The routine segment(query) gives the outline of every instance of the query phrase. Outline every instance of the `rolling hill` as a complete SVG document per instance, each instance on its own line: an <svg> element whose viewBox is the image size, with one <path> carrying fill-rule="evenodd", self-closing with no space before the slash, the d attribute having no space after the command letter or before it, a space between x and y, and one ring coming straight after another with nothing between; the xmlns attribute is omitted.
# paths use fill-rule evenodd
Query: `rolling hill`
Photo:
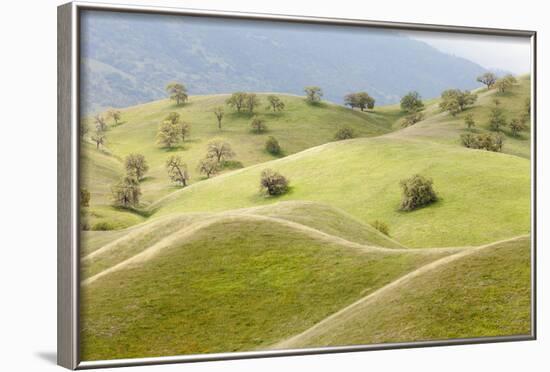
<svg viewBox="0 0 550 372"><path fill-rule="evenodd" d="M250 130L251 114L233 112L227 108L221 131L213 113L214 108L224 104L229 95L191 97L189 103L183 106L177 106L167 100L158 101L122 110L122 122L117 126L112 125L107 133L107 150L98 150L89 142L82 146L82 165L85 183L92 194L93 204L106 206L110 204L111 187L123 174L122 160L130 153L138 152L144 155L151 168L141 186L143 193L142 203L147 205L178 189L166 176L165 163L171 155L181 155L187 164L190 175L190 183L201 181L203 177L196 170L199 161L205 157L208 143L213 139L220 138L231 144L236 154L232 168L244 167L274 159L264 148L268 136L277 137L285 156L334 140L336 129L345 125L352 128L358 136L375 136L390 132L393 122L403 115L397 110L387 110L382 113L352 111L341 106L327 103L313 106L305 103L303 98L294 96L281 96L286 108L284 112L274 113L265 108L265 95L258 95L263 101L256 115L265 120L269 130L262 134L253 134ZM178 148L168 150L160 147L155 140L159 125L169 112L176 112L191 125L191 136ZM141 216L132 217L124 211L104 209L98 210L94 205L90 219L92 226L99 222L116 219L116 228L126 227L142 220ZM93 127L92 118L88 118L88 126Z"/></svg>
<svg viewBox="0 0 550 372"><path fill-rule="evenodd" d="M162 229L157 234L164 236L162 245L154 244L132 258L124 267L109 271L93 280L84 280L82 287L82 356L85 360L151 356L246 350L264 348L278 340L292 336L295 332L307 329L328 315L412 270L457 251L457 249L413 249L376 247L351 242L284 219L243 213L224 215L197 228L180 229L171 235ZM299 207L305 217L316 209ZM372 231L375 240L382 238Z"/></svg>
<svg viewBox="0 0 550 372"><path fill-rule="evenodd" d="M371 296L366 297L326 319L304 332L279 343L274 348L295 348L417 341L496 336L501 335L522 335L531 333L530 270L530 238L524 237L456 254L456 260L451 256L439 260L440 265L426 265L421 272L414 272Z"/></svg>
<svg viewBox="0 0 550 372"><path fill-rule="evenodd" d="M165 99L123 109L120 124L109 123L106 146L98 150L85 135L82 148L83 185L91 192L90 206L81 210L92 231L83 231L81 249L81 352L84 360L270 349L519 334L529 334L531 166L529 134L513 137L506 131L503 153L463 148L458 139L465 131L464 116L471 112L476 122L475 133L488 132L488 111L497 97L508 119L519 116L529 95L529 77L523 77L505 94L479 89L477 104L454 117L440 111L438 98L426 102L425 119L411 127L401 128L400 122L404 114L395 104L363 112L328 103L309 105L300 96L278 95L286 104L284 112L272 113L265 108L265 94L257 115L265 120L269 130L264 134L252 134L249 127L252 116L227 110L221 131L211 110L223 104L228 95L193 96L181 107ZM135 209L111 206L110 187L123 175L123 159L130 153L143 153L150 167L141 183L142 201ZM413 212L400 211L400 180L418 173L433 179L438 201ZM197 162L205 156L207 143L216 137L230 143L237 155L221 174L205 180L196 172ZM169 112L175 112L191 125L191 136L179 147L168 151L154 143L159 124ZM290 178L290 192L276 198L259 193L260 173L269 167ZM181 188L169 183L164 163L172 155L180 155L188 165L191 185ZM277 158L264 151L266 137L276 136L285 154ZM334 142L335 131L342 126L352 127L358 137ZM373 228L374 221L384 221L389 227L389 237Z"/></svg>
<svg viewBox="0 0 550 372"><path fill-rule="evenodd" d="M153 212L152 218L168 214L185 212L222 211L268 204L278 200L310 200L330 204L351 214L365 224L380 219L390 224L393 236L409 247L480 244L529 232L529 220L530 142L528 134L517 138L506 136L503 154L467 149L459 145L459 135L465 132L464 113L455 117L439 112L437 99L427 105L425 120L409 128L400 129L398 123L402 114L396 106L378 108L373 112L360 112L329 104L310 106L299 97L283 96L288 109L281 113L272 113L263 108L257 115L265 119L269 129L266 134L256 135L249 131L250 115L227 112L221 131L217 127L212 109L223 102L227 95L192 97L189 104L179 108L167 101L159 101L122 110L123 123L108 130L108 151L97 151L91 144L83 147L85 173L102 182L89 182L93 202L88 218L93 229L102 229L106 221L109 228L123 228L142 222ZM151 168L141 186L144 213L110 207L110 187L121 176L121 160L132 151L144 154ZM441 194L441 200L430 208L411 214L398 212L400 180L419 171L433 178ZM473 114L478 124L474 131L486 131L488 108L496 96L509 112L508 116L517 115L529 93L529 78L525 77L507 94L479 91L479 103L466 111ZM228 170L220 176L205 181L197 174L196 165L205 154L208 141L213 138L221 138L232 144L236 153L234 165L243 169ZM158 124L170 111L177 111L192 127L191 137L181 147L171 151L161 148L154 142ZM291 179L292 191L280 199L266 198L258 193L258 174L266 167L278 169ZM173 154L181 155L188 165L191 177L191 186L181 190L169 182L164 166L166 159ZM278 159L267 153L262 146L268 136L275 136L288 156ZM359 136L370 137L331 143L336 129L343 125L352 127ZM470 208L477 209L475 218L463 212ZM85 170L91 156L95 169ZM349 194L343 190L362 190ZM433 229L426 229L428 220ZM215 194L215 205L210 202Z"/></svg>

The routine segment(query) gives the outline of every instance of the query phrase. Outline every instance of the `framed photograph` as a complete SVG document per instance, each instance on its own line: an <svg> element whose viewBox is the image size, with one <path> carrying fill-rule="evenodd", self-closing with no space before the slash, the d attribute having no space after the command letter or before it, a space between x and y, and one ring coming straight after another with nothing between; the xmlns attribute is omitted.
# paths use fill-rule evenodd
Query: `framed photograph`
<svg viewBox="0 0 550 372"><path fill-rule="evenodd" d="M150 7L124 6L74 2L58 7L58 364L71 369L308 354L535 339L536 170L536 35L535 31L492 29Z"/></svg>

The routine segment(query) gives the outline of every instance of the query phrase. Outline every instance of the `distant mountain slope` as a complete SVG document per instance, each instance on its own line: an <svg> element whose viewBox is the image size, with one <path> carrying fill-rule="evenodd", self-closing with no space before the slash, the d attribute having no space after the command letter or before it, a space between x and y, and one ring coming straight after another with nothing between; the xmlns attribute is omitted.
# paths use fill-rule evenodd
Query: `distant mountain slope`
<svg viewBox="0 0 550 372"><path fill-rule="evenodd" d="M82 18L82 81L84 109L89 112L110 106L123 107L164 97L164 87L167 82L177 80L185 83L191 94L225 93L238 90L257 91L273 91L301 94L305 85L318 85L322 87L328 100L341 103L343 95L356 90L368 90L376 99L378 104L396 103L401 95L412 89L418 90L424 97L434 97L448 87L476 88L475 77L485 69L467 60L443 53L428 45L391 31L360 28L245 21L87 11Z"/></svg>

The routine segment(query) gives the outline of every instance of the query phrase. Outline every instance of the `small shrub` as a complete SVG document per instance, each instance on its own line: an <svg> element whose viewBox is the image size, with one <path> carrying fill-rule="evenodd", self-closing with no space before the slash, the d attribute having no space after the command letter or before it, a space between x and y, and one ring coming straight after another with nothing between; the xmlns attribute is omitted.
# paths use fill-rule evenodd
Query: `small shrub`
<svg viewBox="0 0 550 372"><path fill-rule="evenodd" d="M521 117L522 118L515 118L510 121L509 125L513 136L519 136L520 132L521 132L527 129L525 118Z"/></svg>
<svg viewBox="0 0 550 372"><path fill-rule="evenodd" d="M421 112L413 112L405 117L401 123L401 125L403 128L411 126L424 119L424 114Z"/></svg>
<svg viewBox="0 0 550 372"><path fill-rule="evenodd" d="M92 230L95 231L105 231L114 230L114 226L110 223L106 221L101 221L96 223L92 226Z"/></svg>
<svg viewBox="0 0 550 372"><path fill-rule="evenodd" d="M251 123L251 129L254 133L258 133L257 134L265 132L267 129L267 127L263 119L257 118L259 117L254 117Z"/></svg>
<svg viewBox="0 0 550 372"><path fill-rule="evenodd" d="M479 148L489 151L497 152L501 152L503 147L504 137L498 133L494 134L490 133L487 133L478 135Z"/></svg>
<svg viewBox="0 0 550 372"><path fill-rule="evenodd" d="M80 226L82 231L89 231L91 227L90 224L87 214L88 213L81 213L84 211L81 209L80 221Z"/></svg>
<svg viewBox="0 0 550 372"><path fill-rule="evenodd" d="M261 182L260 180L261 189L266 191L268 195L273 196L280 195L286 193L288 190L289 181L281 174L270 169L265 169L261 175Z"/></svg>
<svg viewBox="0 0 550 372"><path fill-rule="evenodd" d="M381 221L377 220L375 220L372 224L372 226L383 234L389 236L389 226L385 223Z"/></svg>
<svg viewBox="0 0 550 372"><path fill-rule="evenodd" d="M500 131L502 127L506 126L508 124L507 123L504 112L495 102L495 107L491 109L491 112L489 118L489 126L490 130L495 131Z"/></svg>
<svg viewBox="0 0 550 372"><path fill-rule="evenodd" d="M470 129L473 127L475 127L475 122L472 114L467 114L465 117L465 124L469 130Z"/></svg>
<svg viewBox="0 0 550 372"><path fill-rule="evenodd" d="M279 143L276 138L273 137L273 136L269 136L265 144L265 148L267 152L273 155L280 155L281 151L281 148Z"/></svg>
<svg viewBox="0 0 550 372"><path fill-rule="evenodd" d="M429 179L417 174L408 179L402 180L400 183L402 190L402 200L400 209L404 211L411 211L427 205L436 201L437 197L433 187L433 181Z"/></svg>
<svg viewBox="0 0 550 372"><path fill-rule="evenodd" d="M468 148L477 149L483 149L489 151L497 152L501 152L502 150L504 139L501 134L495 133L488 133L476 134L469 133L463 134L460 137L462 145Z"/></svg>
<svg viewBox="0 0 550 372"><path fill-rule="evenodd" d="M80 206L83 207L89 207L90 197L90 192L85 188L80 188Z"/></svg>
<svg viewBox="0 0 550 372"><path fill-rule="evenodd" d="M468 134L463 134L460 136L461 142L464 147L476 149L478 148L477 136L476 135L471 133L466 133Z"/></svg>
<svg viewBox="0 0 550 372"><path fill-rule="evenodd" d="M354 138L355 136L354 130L350 127L346 126L337 130L335 137L336 140L344 140Z"/></svg>

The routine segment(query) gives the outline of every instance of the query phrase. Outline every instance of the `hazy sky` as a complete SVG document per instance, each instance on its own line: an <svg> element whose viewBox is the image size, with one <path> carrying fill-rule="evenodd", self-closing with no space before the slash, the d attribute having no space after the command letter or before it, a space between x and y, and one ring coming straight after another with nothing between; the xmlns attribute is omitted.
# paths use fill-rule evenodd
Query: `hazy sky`
<svg viewBox="0 0 550 372"><path fill-rule="evenodd" d="M402 33L414 39L423 41L436 48L446 53L451 54L468 59L488 69L499 69L508 71L517 74L521 74L530 72L531 63L530 48L530 39L526 37L509 37L478 35L469 35L433 32L408 32Z"/></svg>

